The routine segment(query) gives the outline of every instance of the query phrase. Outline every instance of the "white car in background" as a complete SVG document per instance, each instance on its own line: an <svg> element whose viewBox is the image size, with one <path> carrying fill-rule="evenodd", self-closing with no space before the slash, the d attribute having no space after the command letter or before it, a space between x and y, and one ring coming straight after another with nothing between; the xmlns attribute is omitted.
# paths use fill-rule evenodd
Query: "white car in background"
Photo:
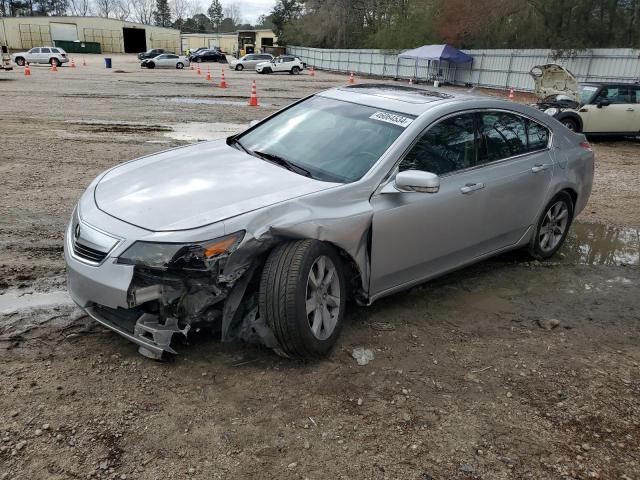
<svg viewBox="0 0 640 480"><path fill-rule="evenodd" d="M298 58L290 55L282 55L270 61L256 64L256 72L261 74L278 73L284 72L292 74L298 74L305 68L305 64Z"/></svg>
<svg viewBox="0 0 640 480"><path fill-rule="evenodd" d="M237 71L241 71L245 69L250 70L255 70L257 65L260 63L271 62L274 57L270 54L248 54L240 58L232 60L229 64L231 68Z"/></svg>
<svg viewBox="0 0 640 480"><path fill-rule="evenodd" d="M35 47L25 52L16 53L12 55L12 60L18 65L24 67L25 63L34 64L47 64L60 66L64 63L70 62L66 52L60 47L48 47Z"/></svg>
<svg viewBox="0 0 640 480"><path fill-rule="evenodd" d="M190 65L189 59L185 56L180 56L175 54L165 53L152 58L142 60L140 66L144 68L154 69L155 68L161 68L182 69Z"/></svg>
<svg viewBox="0 0 640 480"><path fill-rule="evenodd" d="M539 101L534 107L555 118L572 131L594 136L640 136L640 83L598 82L578 82L576 78L569 70L558 64L547 64L534 67L531 72L535 85L535 93Z"/></svg>

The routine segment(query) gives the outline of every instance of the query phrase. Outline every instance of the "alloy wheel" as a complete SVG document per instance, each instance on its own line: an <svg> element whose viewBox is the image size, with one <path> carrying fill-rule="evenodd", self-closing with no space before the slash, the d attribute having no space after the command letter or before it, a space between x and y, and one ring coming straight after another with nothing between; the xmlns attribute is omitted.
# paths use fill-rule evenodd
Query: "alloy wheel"
<svg viewBox="0 0 640 480"><path fill-rule="evenodd" d="M569 219L569 209L567 205L564 201L558 201L551 206L547 211L539 231L538 240L540 249L545 252L549 252L555 249L562 240L566 232Z"/></svg>
<svg viewBox="0 0 640 480"><path fill-rule="evenodd" d="M340 312L341 299L340 283L335 265L328 256L322 255L316 259L309 272L306 290L306 310L309 326L313 335L319 340L325 340L330 337L335 329Z"/></svg>

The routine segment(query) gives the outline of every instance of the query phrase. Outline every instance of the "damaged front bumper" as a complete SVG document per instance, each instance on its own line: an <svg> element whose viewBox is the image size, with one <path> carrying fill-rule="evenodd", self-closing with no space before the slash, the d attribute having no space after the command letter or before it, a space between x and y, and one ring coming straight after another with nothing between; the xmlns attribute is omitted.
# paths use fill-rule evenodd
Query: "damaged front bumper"
<svg viewBox="0 0 640 480"><path fill-rule="evenodd" d="M230 255L222 255L209 265L206 271L173 270L169 271L119 263L118 257L131 243L122 241L100 262L90 262L78 256L76 232L90 232L94 227L84 224L75 215L66 232L65 245L65 258L67 265L67 286L72 298L91 318L139 346L139 353L154 359L161 359L164 353L176 354L171 345L176 336L187 338L190 331L201 328L220 332L222 341L243 340L262 343L271 348L277 347L277 343L270 329L260 323L257 313L257 295L245 295L250 287L256 290L252 282L260 248L245 248L237 254L238 261L225 271Z"/></svg>

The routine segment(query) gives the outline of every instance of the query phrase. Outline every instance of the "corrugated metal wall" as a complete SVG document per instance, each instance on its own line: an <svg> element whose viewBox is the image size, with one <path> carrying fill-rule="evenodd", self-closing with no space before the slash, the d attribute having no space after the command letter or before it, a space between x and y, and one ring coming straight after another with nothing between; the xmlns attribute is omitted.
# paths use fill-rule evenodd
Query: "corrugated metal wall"
<svg viewBox="0 0 640 480"><path fill-rule="evenodd" d="M555 57L552 50L537 49L523 50L496 49L488 50L464 50L475 58L472 65L450 65L446 62L399 60L396 51L372 50L331 50L292 46L287 48L288 53L296 55L305 62L319 69L343 72L353 72L357 74L406 79L412 78L422 81L430 81L436 78L458 84L471 84L482 87L493 88L513 88L524 91L533 90L533 81L529 74L530 69L537 65L554 62L565 66L576 75L579 81L640 81L640 51L633 49L591 49L574 52Z"/></svg>

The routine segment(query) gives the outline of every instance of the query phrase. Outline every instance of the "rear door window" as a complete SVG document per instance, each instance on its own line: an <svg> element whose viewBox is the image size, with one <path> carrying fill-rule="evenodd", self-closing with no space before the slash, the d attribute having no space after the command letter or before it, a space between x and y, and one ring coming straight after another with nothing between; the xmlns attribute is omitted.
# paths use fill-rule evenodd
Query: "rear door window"
<svg viewBox="0 0 640 480"><path fill-rule="evenodd" d="M504 112L488 112L479 114L479 148L478 163L483 164L527 153L528 149L528 141L527 134L526 119L518 115Z"/></svg>
<svg viewBox="0 0 640 480"><path fill-rule="evenodd" d="M528 151L532 152L535 151L547 149L549 141L550 133L548 129L540 124L531 120L527 120L528 147Z"/></svg>
<svg viewBox="0 0 640 480"><path fill-rule="evenodd" d="M446 119L429 128L422 136L402 161L399 167L400 171L411 170L419 170L442 175L469 168L475 165L476 160L475 133L475 114L467 113L454 116Z"/></svg>
<svg viewBox="0 0 640 480"><path fill-rule="evenodd" d="M41 48L40 54L41 53L51 53L51 50L48 48Z"/></svg>
<svg viewBox="0 0 640 480"><path fill-rule="evenodd" d="M40 48L33 48L28 51L29 54L35 54L40 53Z"/></svg>

